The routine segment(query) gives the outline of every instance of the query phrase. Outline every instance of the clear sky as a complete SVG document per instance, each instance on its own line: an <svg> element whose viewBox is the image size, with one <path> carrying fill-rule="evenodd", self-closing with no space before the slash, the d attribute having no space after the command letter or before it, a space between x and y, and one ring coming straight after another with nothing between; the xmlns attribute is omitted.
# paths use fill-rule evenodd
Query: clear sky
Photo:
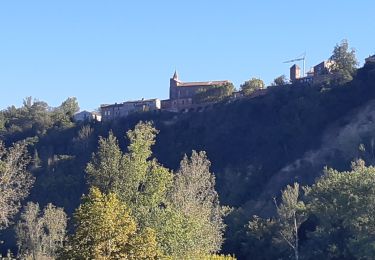
<svg viewBox="0 0 375 260"><path fill-rule="evenodd" d="M12 105L20 106L24 97L31 96L57 107L66 97L77 96L81 108L92 110L104 103L111 103L144 98L168 98L169 80L176 68L182 81L230 80L237 86L252 77L261 77L267 84L282 73L288 75L290 65L282 62L296 57L305 52L307 56L306 65L310 67L329 57L335 44L346 38L357 51L357 56L361 64L368 55L375 53L375 22L374 18L375 0L319 0L315 1L271 0L258 1L244 0L204 0L166 1L86 0L43 1L39 0L0 0L0 110Z"/></svg>

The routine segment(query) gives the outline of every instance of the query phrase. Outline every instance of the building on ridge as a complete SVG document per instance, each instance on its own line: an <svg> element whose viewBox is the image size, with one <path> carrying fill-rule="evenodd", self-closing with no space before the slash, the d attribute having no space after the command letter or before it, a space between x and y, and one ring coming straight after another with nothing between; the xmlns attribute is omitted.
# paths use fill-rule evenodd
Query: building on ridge
<svg viewBox="0 0 375 260"><path fill-rule="evenodd" d="M369 57L365 59L365 63L368 64L373 63L374 65L375 61L375 55L371 55L373 56L369 56Z"/></svg>
<svg viewBox="0 0 375 260"><path fill-rule="evenodd" d="M117 103L108 105L107 104L101 105L100 109L101 111L103 121L108 121L128 116L129 114L137 112L154 111L161 109L161 103L160 99L157 98L153 99L144 99L133 101L128 101L118 104Z"/></svg>
<svg viewBox="0 0 375 260"><path fill-rule="evenodd" d="M83 111L78 112L73 115L73 120L76 122L83 122L87 121L89 122L96 121L100 122L101 120L101 114L98 112L90 112L85 110Z"/></svg>
<svg viewBox="0 0 375 260"><path fill-rule="evenodd" d="M334 77L336 76L332 73L332 66L334 63L334 61L328 60L320 63L314 66L311 70L301 77L299 65L295 64L290 68L290 80L293 84L296 83L315 83L317 84L324 81Z"/></svg>
<svg viewBox="0 0 375 260"><path fill-rule="evenodd" d="M215 86L223 86L232 83L228 80L216 81L190 82L184 82L180 80L176 70L170 80L169 99L165 100L162 100L161 105L162 109L174 112L182 111L192 106L194 102L193 98L200 90L205 89L211 88Z"/></svg>

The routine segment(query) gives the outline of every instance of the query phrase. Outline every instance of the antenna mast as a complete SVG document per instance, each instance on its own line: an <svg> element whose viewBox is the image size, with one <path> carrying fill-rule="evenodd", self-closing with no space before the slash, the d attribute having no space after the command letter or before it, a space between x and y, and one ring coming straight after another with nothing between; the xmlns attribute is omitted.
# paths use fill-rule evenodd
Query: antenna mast
<svg viewBox="0 0 375 260"><path fill-rule="evenodd" d="M306 74L305 73L305 64L306 56L306 52L296 58L291 60L285 61L282 63L291 63L297 61L303 61L303 76L304 78Z"/></svg>

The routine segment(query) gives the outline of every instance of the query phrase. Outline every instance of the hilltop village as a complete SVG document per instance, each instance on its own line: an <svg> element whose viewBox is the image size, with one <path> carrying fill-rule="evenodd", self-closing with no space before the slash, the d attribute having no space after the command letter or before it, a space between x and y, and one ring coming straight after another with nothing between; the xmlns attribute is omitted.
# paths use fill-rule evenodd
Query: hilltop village
<svg viewBox="0 0 375 260"><path fill-rule="evenodd" d="M74 121L101 121L105 122L128 116L130 114L138 112L155 111L182 112L201 111L212 106L214 102L196 102L194 98L199 92L232 84L229 80L193 82L185 82L181 81L176 70L170 79L169 94L169 99L161 100L159 98L138 100L112 104L102 104L100 107L100 112L96 112L82 111L75 114ZM330 80L336 79L338 75L332 71L334 61L328 60L320 63L313 67L306 73L301 73L301 69L297 64L293 64L290 68L290 80L279 85L302 85L319 85ZM253 98L267 94L267 88L254 90L251 94L246 96L248 98ZM230 100L234 100L246 97L241 89L240 91L235 91L230 95ZM365 63L375 63L375 55L366 58Z"/></svg>

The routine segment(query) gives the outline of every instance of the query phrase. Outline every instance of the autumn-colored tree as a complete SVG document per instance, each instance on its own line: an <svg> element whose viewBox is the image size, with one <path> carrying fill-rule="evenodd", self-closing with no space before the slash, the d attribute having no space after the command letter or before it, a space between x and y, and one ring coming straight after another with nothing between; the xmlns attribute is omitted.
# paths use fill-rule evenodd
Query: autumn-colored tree
<svg viewBox="0 0 375 260"><path fill-rule="evenodd" d="M110 259L132 259L136 260L145 259L156 259L159 255L157 247L155 232L150 228L139 230L136 222L132 216L130 209L117 198L115 193L102 194L98 188L92 187L88 195L83 197L83 202L74 214L76 228L75 232L70 239L66 251L60 258L63 259L99 259L103 260Z"/></svg>

